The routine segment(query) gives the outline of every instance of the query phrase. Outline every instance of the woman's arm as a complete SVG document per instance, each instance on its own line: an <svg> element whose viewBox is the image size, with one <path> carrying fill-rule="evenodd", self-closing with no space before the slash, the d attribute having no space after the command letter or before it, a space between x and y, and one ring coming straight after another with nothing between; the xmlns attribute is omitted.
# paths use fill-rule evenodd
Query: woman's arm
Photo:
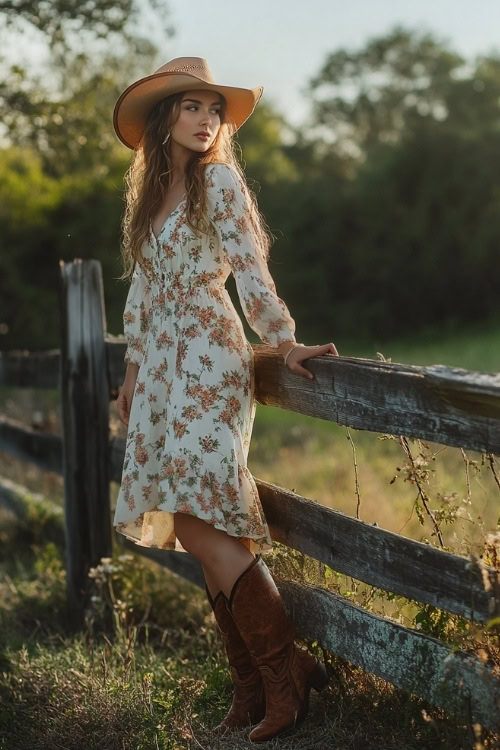
<svg viewBox="0 0 500 750"><path fill-rule="evenodd" d="M127 364L141 365L144 356L146 341L149 328L151 305L151 285L140 263L136 264L132 277L123 314L123 328L125 337L127 341L127 347L124 360Z"/></svg>
<svg viewBox="0 0 500 750"><path fill-rule="evenodd" d="M117 399L117 407L122 424L128 425L132 401L140 365L144 357L149 324L151 301L151 288L147 278L141 266L137 263L132 276L123 314L123 329L127 344L124 360L127 365L124 380Z"/></svg>
<svg viewBox="0 0 500 750"><path fill-rule="evenodd" d="M207 193L209 208L209 217L216 228L221 242L222 250L232 270L243 312L250 326L265 344L278 348L283 344L283 350L290 346L290 342L295 343L295 322L283 300L277 294L275 284L269 271L266 259L252 225L250 216L251 206L248 190L232 165L218 163L207 167Z"/></svg>
<svg viewBox="0 0 500 750"><path fill-rule="evenodd" d="M127 365L125 377L117 398L117 407L120 419L124 425L128 425L129 417L139 369L139 365L132 363L128 363Z"/></svg>
<svg viewBox="0 0 500 750"><path fill-rule="evenodd" d="M300 364L304 359L329 353L339 355L333 343L316 346L306 346L296 342L295 334L296 324L283 300L277 296L275 285L252 227L249 216L250 207L248 193L237 171L230 164L214 164L207 169L207 190L210 218L217 230L235 280L240 301L247 321L263 342L276 348L286 359L287 367L297 374L312 378L312 373Z"/></svg>

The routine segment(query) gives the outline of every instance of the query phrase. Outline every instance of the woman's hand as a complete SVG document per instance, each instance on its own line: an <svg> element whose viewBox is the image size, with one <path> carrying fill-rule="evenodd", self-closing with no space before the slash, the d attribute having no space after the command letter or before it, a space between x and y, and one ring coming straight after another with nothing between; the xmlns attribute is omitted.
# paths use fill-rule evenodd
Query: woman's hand
<svg viewBox="0 0 500 750"><path fill-rule="evenodd" d="M129 418L139 367L132 363L128 363L125 378L117 399L117 407L120 419L127 427L128 425Z"/></svg>
<svg viewBox="0 0 500 750"><path fill-rule="evenodd" d="M336 347L332 342L325 345L311 345L313 346L300 345L293 349L288 356L286 364L289 369L296 374L300 374L310 379L313 379L313 375L307 368L303 367L300 363L312 357L327 355L339 356Z"/></svg>

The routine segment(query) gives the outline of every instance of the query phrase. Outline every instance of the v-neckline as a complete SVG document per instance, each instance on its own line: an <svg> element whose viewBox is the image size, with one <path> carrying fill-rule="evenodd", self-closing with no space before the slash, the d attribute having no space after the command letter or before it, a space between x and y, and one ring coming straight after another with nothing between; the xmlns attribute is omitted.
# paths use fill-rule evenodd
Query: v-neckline
<svg viewBox="0 0 500 750"><path fill-rule="evenodd" d="M186 193L185 191L180 201L172 212L167 216L160 229L158 236L155 235L153 230L151 218L149 221L150 228L150 232L154 240L158 242L162 234L167 223L172 216L177 212L184 201L186 197Z"/></svg>

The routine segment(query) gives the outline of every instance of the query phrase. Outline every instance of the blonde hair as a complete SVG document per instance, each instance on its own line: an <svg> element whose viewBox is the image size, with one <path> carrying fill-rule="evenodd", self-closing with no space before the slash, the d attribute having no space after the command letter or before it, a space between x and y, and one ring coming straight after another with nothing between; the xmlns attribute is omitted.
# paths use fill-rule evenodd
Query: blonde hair
<svg viewBox="0 0 500 750"><path fill-rule="evenodd" d="M181 102L186 92L179 92L163 99L155 105L149 114L143 135L124 178L126 184L125 197L125 208L121 224L122 235L121 252L124 270L119 279L130 279L136 263L141 263L143 243L150 240L150 224L162 204L169 187L172 167L171 140L168 136L179 115ZM227 163L236 169L246 190L249 201L249 218L254 237L260 250L267 260L273 238L258 207L255 195L248 185L236 154L234 136L236 129L233 122L226 117L226 99L219 93L221 101L219 129L212 145L206 152L193 152L186 165L186 222L195 233L210 233L210 222L207 215L207 201L205 175L206 166L213 163Z"/></svg>

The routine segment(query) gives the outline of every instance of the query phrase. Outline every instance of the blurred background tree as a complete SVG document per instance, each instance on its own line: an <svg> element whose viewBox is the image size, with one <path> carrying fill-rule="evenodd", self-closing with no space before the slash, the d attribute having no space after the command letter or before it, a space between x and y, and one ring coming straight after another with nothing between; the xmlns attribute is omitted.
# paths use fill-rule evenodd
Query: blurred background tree
<svg viewBox="0 0 500 750"><path fill-rule="evenodd" d="M262 101L237 135L247 176L275 238L269 267L296 321L299 341L362 340L378 342L448 325L451 329L497 316L496 302L500 271L496 241L500 230L500 200L495 157L500 145L500 58L490 56L467 61L434 36L396 27L385 35L368 41L359 51L334 50L303 91L310 103L310 116L301 128L289 125L284 115ZM155 69L169 58L141 27L138 0L123 0L81 5L71 0L35 2L0 3L1 34L22 35L32 26L46 41L49 62L39 70L28 69L21 57L13 63L0 58L0 110L2 159L0 165L0 324L2 348L59 346L58 293L59 259L98 258L103 265L109 333L122 332L121 314L128 286L115 280L120 272L120 222L123 206L123 178L131 153L118 142L112 127L112 110L118 95L130 81ZM174 35L163 0L149 0L150 11L159 20L164 40Z"/></svg>
<svg viewBox="0 0 500 750"><path fill-rule="evenodd" d="M307 175L300 190L292 189L299 203L290 212L283 201L286 254L291 256L290 269L304 268L302 293L293 295L294 309L300 309L300 322L312 338L348 336L383 341L447 325L449 330L457 330L466 323L485 321L498 314L497 293L499 286L498 240L500 228L499 191L495 154L500 146L500 58L490 56L467 62L430 34L420 34L397 27L384 37L373 39L357 52L333 51L305 91L311 103L310 127L305 146L298 143L287 150L292 161L308 162Z"/></svg>
<svg viewBox="0 0 500 750"><path fill-rule="evenodd" d="M112 127L113 105L127 83L158 64L158 49L137 22L146 6L136 0L112 0L83 4L70 0L45 0L41 2L18 0L0 4L1 33L4 39L28 36L34 29L47 48L47 63L35 71L25 64L23 56L13 63L1 58L0 115L3 150L0 172L0 236L2 245L0 283L0 323L4 332L2 348L41 348L58 345L59 329L58 291L60 259L68 261L76 257L95 257L101 261L106 284L106 300L110 332L121 330L119 307L127 290L114 281L119 269L119 229L122 206L123 175L129 162L130 152L119 144ZM149 9L166 39L173 35L165 0L148 0Z"/></svg>

